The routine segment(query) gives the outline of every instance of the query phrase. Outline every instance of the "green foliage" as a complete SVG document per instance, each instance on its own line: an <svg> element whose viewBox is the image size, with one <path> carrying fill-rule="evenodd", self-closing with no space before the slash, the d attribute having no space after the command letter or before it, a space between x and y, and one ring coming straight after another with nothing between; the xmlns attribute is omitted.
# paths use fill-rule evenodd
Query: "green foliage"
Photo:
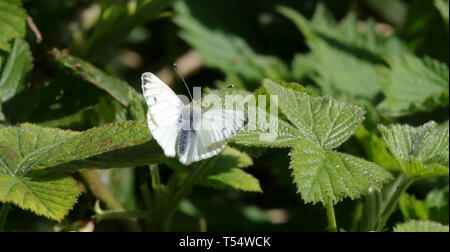
<svg viewBox="0 0 450 252"><path fill-rule="evenodd" d="M8 100L25 88L27 87L26 79L27 75L32 68L32 56L28 44L23 40L18 38L13 41L13 46L5 64L5 65L0 73L0 102L4 102Z"/></svg>
<svg viewBox="0 0 450 252"><path fill-rule="evenodd" d="M103 5L101 15L99 20L92 29L91 34L87 39L83 47L79 48L79 53L93 61L101 61L103 57L120 44L124 42L133 29L139 26L155 20L164 15L163 10L169 6L173 1L171 0L134 0L136 1L108 2Z"/></svg>
<svg viewBox="0 0 450 252"><path fill-rule="evenodd" d="M429 221L411 221L402 224L398 224L394 229L395 232L449 232L449 228L448 226L444 226L438 223Z"/></svg>
<svg viewBox="0 0 450 252"><path fill-rule="evenodd" d="M302 79L308 77L315 81L320 87L323 93L339 97L343 97L352 101L361 98L373 99L381 91L382 79L378 72L377 67L385 64L383 57L401 54L405 50L403 45L394 37L385 37L375 32L375 25L373 21L368 21L364 32L359 31L355 14L351 12L338 26L332 15L326 10L324 6L320 5L311 21L307 20L303 15L288 7L278 7L279 11L294 22L306 38L311 51L309 54L297 55L293 66L293 71L298 73L296 77ZM309 76L300 76L305 73Z"/></svg>
<svg viewBox="0 0 450 252"><path fill-rule="evenodd" d="M417 220L428 220L438 222L443 224L448 225L449 221L448 211L449 209L449 201L448 194L449 190L447 186L446 188L441 189L437 189L430 191L424 200L418 200L414 195L410 195L405 193L401 198L399 204L401 210L403 215L406 220L414 219Z"/></svg>
<svg viewBox="0 0 450 252"><path fill-rule="evenodd" d="M69 71L77 75L101 89L105 90L107 92L116 99L124 105L127 106L129 102L129 88L127 84L111 76L106 74L89 63L77 58L70 55L65 52L55 49L51 52L53 56L58 63Z"/></svg>
<svg viewBox="0 0 450 252"><path fill-rule="evenodd" d="M0 50L9 52L11 49L11 40L15 38L21 38L25 37L26 29L26 21L27 15L26 11L22 8L21 4L21 0L4 0L0 2Z"/></svg>
<svg viewBox="0 0 450 252"><path fill-rule="evenodd" d="M217 68L223 71L227 76L227 81L237 85L252 90L257 88L261 79L265 78L280 79L289 79L289 73L287 67L277 58L258 54L241 38L235 35L225 34L221 31L213 30L205 26L195 19L186 3L182 1L175 2L175 9L177 14L174 20L177 25L181 27L183 31L181 35L183 39L189 43L202 58L206 61L209 66Z"/></svg>
<svg viewBox="0 0 450 252"><path fill-rule="evenodd" d="M449 1L447 0L435 0L434 3L437 9L438 9L447 25L448 27L449 23Z"/></svg>
<svg viewBox="0 0 450 252"><path fill-rule="evenodd" d="M441 106L448 106L449 100L449 73L448 66L443 63L437 61L430 58L421 59L411 55L406 55L403 57L390 59L390 70L386 70L387 83L383 89L386 99L380 104L379 108L385 113L391 116L398 116L411 114L420 111L430 111Z"/></svg>
<svg viewBox="0 0 450 252"><path fill-rule="evenodd" d="M96 128L83 132L66 131L58 129L44 128L27 123L17 127L7 127L0 129L0 158L1 162L0 171L2 178L0 184L3 191L0 198L1 202L13 202L21 207L56 220L61 220L72 207L79 192L73 179L63 176L57 176L53 173L41 171L47 168L79 160L85 160L94 156L94 161L101 160L103 166L116 167L116 161L134 155L131 148L126 155L123 151L116 156L104 156L100 154L143 144L150 140L146 124L137 122L124 122ZM83 166L79 164L76 169L89 168L92 166ZM141 160L133 160L133 164L142 162ZM143 159L149 162L151 158L147 156ZM49 203L53 200L54 204Z"/></svg>
<svg viewBox="0 0 450 252"><path fill-rule="evenodd" d="M247 173L242 169L252 165L253 161L248 155L230 147L226 147L210 164L210 166L206 172L199 179L198 184L204 186L212 187L218 189L232 188L252 192L260 192L262 191L258 180L250 174ZM190 169L181 165L174 160L166 160L165 163L176 170L173 179L178 184L185 180L189 173Z"/></svg>
<svg viewBox="0 0 450 252"><path fill-rule="evenodd" d="M381 125L379 128L388 147L398 162L404 173L411 177L416 178L431 176L449 175L449 129L440 127L434 122L430 122L422 126L417 128L407 125L393 125L389 127Z"/></svg>
<svg viewBox="0 0 450 252"><path fill-rule="evenodd" d="M321 202L325 204L330 201L337 202L346 197L356 198L371 191L380 189L382 184L390 179L391 175L382 168L375 164L347 154L337 152L333 149L338 147L349 138L364 119L364 111L359 107L340 102L328 97L314 97L303 92L298 87L294 89L289 87L294 85L279 84L270 80L265 80L263 84L265 89L269 94L278 96L279 107L281 111L295 128L298 138L294 141L288 142L293 149L291 153L291 167L294 180L303 199L307 202ZM240 143L240 134L235 140ZM283 131L278 135L284 135Z"/></svg>

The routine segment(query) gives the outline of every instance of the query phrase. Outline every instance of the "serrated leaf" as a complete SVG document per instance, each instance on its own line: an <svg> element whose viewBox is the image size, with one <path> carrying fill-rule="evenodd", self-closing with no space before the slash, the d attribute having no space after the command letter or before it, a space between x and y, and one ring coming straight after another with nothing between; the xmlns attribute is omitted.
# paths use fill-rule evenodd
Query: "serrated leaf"
<svg viewBox="0 0 450 252"><path fill-rule="evenodd" d="M99 88L104 90L124 105L127 106L129 102L129 89L128 84L118 79L106 74L102 71L91 64L85 61L70 55L66 52L53 49L52 54L55 60L63 67L69 71L79 76L83 79L91 83Z"/></svg>
<svg viewBox="0 0 450 252"><path fill-rule="evenodd" d="M394 232L449 232L449 227L443 225L439 223L428 221L418 221L414 220L402 224L398 224L395 228L394 226Z"/></svg>
<svg viewBox="0 0 450 252"><path fill-rule="evenodd" d="M305 202L319 202L326 203L339 201L346 197L355 198L374 190L379 190L382 184L393 178L388 171L375 164L353 156L333 151L352 135L364 119L364 111L359 107L337 101L329 97L313 97L300 90L265 79L263 86L270 95L277 95L280 110L298 130L300 134L294 145L290 154L292 174L298 190Z"/></svg>
<svg viewBox="0 0 450 252"><path fill-rule="evenodd" d="M104 153L113 151L146 143L151 139L147 126L144 122L122 122L91 129L84 132L75 132L56 129L43 128L35 125L25 124L18 127L7 127L0 130L0 138L2 139L0 146L1 169L7 174L14 175L25 174L32 169L44 169L77 160L82 160L97 156Z"/></svg>
<svg viewBox="0 0 450 252"><path fill-rule="evenodd" d="M359 107L336 101L329 97L312 97L306 94L289 88L283 87L276 83L270 80L265 80L263 84L267 91L272 95L278 96L279 107L283 113L289 120L300 132L301 136L311 139L317 144L326 150L331 150L337 147L347 140L355 131L364 119L364 110Z"/></svg>
<svg viewBox="0 0 450 252"><path fill-rule="evenodd" d="M32 68L32 57L31 52L28 45L23 39L18 38L14 40L13 47L7 59L4 67L0 73L0 102L5 102L25 88L27 84L26 79L27 75Z"/></svg>
<svg viewBox="0 0 450 252"><path fill-rule="evenodd" d="M319 145L306 141L304 141L295 146L290 154L292 159L290 167L299 192L305 202L326 202L331 201L336 202L342 200L345 196L354 199L373 191L381 189L382 184L393 178L388 172L381 167L371 162L346 154L335 152L328 152L323 150Z"/></svg>
<svg viewBox="0 0 450 252"><path fill-rule="evenodd" d="M418 177L433 176L448 175L449 169L449 129L440 127L434 122L430 122L420 127L414 127L407 125L393 125L389 127L380 125L379 128L388 147L398 162L405 174L411 177Z"/></svg>
<svg viewBox="0 0 450 252"><path fill-rule="evenodd" d="M391 116L399 116L411 114L418 111L429 111L440 106L448 106L449 100L449 73L448 66L443 63L437 61L430 58L421 59L411 55L406 55L403 57L395 58L390 61L391 70L386 70L387 78L387 83L383 91L386 97L384 101L379 105L379 109L383 112Z"/></svg>
<svg viewBox="0 0 450 252"><path fill-rule="evenodd" d="M0 50L3 50L9 52L11 48L10 41L15 38L23 38L26 33L26 21L27 15L26 11L22 8L20 0L2 0L0 3Z"/></svg>
<svg viewBox="0 0 450 252"><path fill-rule="evenodd" d="M224 33L218 30L213 30L205 26L193 16L189 7L184 1L177 1L174 6L177 14L174 19L175 23L182 28L181 37L194 48L194 49L206 62L209 66L217 68L227 74L228 81L233 80L232 83L250 90L254 90L259 86L260 80L266 77L276 79L286 79L289 75L289 71L282 61L274 57L258 54L251 49L247 43L240 37L233 35Z"/></svg>
<svg viewBox="0 0 450 252"><path fill-rule="evenodd" d="M382 36L375 31L374 21L368 21L364 33L358 29L358 22L354 13L349 13L338 26L332 15L321 5L319 5L314 16L310 21L293 9L286 7L279 7L278 11L294 22L307 39L311 52L305 55L306 59L301 61L301 55L297 55L293 67L298 79L312 79L320 86L324 94L347 99L353 101L361 98L372 99L380 92L383 79L378 73L377 66L385 64L383 57L399 54L405 50L403 45L395 38ZM308 65L304 63L307 59Z"/></svg>
<svg viewBox="0 0 450 252"><path fill-rule="evenodd" d="M146 110L147 106L142 95L140 94L125 82L111 76L102 71L91 64L79 58L70 55L66 52L55 49L51 53L55 59L64 69L80 78L84 81L88 82L105 91L120 103L126 107L125 114L126 118L133 120L145 120L146 116Z"/></svg>
<svg viewBox="0 0 450 252"><path fill-rule="evenodd" d="M77 198L80 193L76 181L69 176L50 173L34 173L27 176L11 176L0 173L0 201L13 203L24 209L32 210L35 214L44 216L54 220L60 221L65 217L76 202Z"/></svg>
<svg viewBox="0 0 450 252"><path fill-rule="evenodd" d="M30 124L0 128L0 190L3 194L0 198L3 202L12 202L23 208L32 210L37 213L56 220L61 220L67 213L74 203L79 192L74 181L70 178L48 172L49 168L56 171L72 171L87 168L124 167L129 167L135 164L147 164L161 158L162 153L156 143L152 142L147 126L145 122L123 122L108 125L83 132L77 132L51 128L46 128ZM62 165L67 163L67 167Z"/></svg>
<svg viewBox="0 0 450 252"><path fill-rule="evenodd" d="M253 162L250 156L235 149L227 147L215 158L205 174L201 176L197 183L200 185L219 189L230 188L252 192L260 192L262 191L258 180L250 174L241 169L253 165ZM190 170L186 167L181 165L176 161L171 159L167 159L163 161L170 167L176 170L176 172L172 178L172 183L180 183L185 180L188 175Z"/></svg>

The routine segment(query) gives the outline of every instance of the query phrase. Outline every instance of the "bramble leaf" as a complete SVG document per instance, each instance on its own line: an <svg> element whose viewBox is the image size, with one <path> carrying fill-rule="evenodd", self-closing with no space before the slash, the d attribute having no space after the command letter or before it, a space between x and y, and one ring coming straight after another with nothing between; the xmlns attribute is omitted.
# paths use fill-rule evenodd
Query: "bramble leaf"
<svg viewBox="0 0 450 252"><path fill-rule="evenodd" d="M12 49L10 43L12 39L17 38L24 38L26 31L26 23L27 13L22 7L21 0L4 0L0 2L0 49L8 52Z"/></svg>
<svg viewBox="0 0 450 252"><path fill-rule="evenodd" d="M268 80L264 80L264 89L271 95L277 95L280 110L296 128L300 133L299 137L291 147L294 149L290 152L292 174L300 194L306 202L337 202L346 197L355 198L375 190L379 190L383 184L392 178L389 172L376 164L350 155L333 151L352 135L364 119L364 111L359 107L337 101L329 97L313 97L302 91Z"/></svg>
<svg viewBox="0 0 450 252"><path fill-rule="evenodd" d="M73 171L85 168L102 168L127 167L152 163L160 160L162 153L156 143L152 142L147 126L145 122L125 122L107 125L82 132L70 131L52 128L45 128L30 124L0 128L0 201L5 202L12 202L23 208L31 210L38 214L60 221L67 213L74 203L79 192L75 182L69 177L58 175L49 172L50 168L55 171Z"/></svg>
<svg viewBox="0 0 450 252"><path fill-rule="evenodd" d="M252 165L253 162L250 156L235 149L227 147L213 160L205 174L202 175L197 183L199 185L211 187L219 189L232 188L244 191L255 192L260 192L262 191L258 180L250 174L241 169ZM165 159L164 162L170 167L176 170L176 172L172 178L172 183L180 183L185 180L189 173L190 169L180 164L176 161L172 159Z"/></svg>
<svg viewBox="0 0 450 252"><path fill-rule="evenodd" d="M24 209L30 210L37 214L59 221L65 217L76 202L80 191L75 180L68 176L45 172L35 173L25 176L12 176L0 173L0 202L11 202Z"/></svg>
<svg viewBox="0 0 450 252"><path fill-rule="evenodd" d="M387 82L383 91L387 98L379 105L379 109L386 114L392 116L399 116L411 114L418 111L429 111L440 106L448 106L449 100L449 71L448 66L443 63L437 61L430 58L421 59L411 55L405 55L404 57L394 58L390 60L390 70L386 70L387 76Z"/></svg>
<svg viewBox="0 0 450 252"><path fill-rule="evenodd" d="M434 122L430 122L420 127L414 127L407 125L394 125L387 127L380 124L379 128L389 149L396 159L403 170L408 176L418 178L428 176L440 176L449 174L449 131L448 127L440 127Z"/></svg>
<svg viewBox="0 0 450 252"><path fill-rule="evenodd" d="M394 232L449 232L449 226L445 226L441 224L435 222L429 221L418 221L414 220L402 224L398 224L395 228L394 226Z"/></svg>
<svg viewBox="0 0 450 252"><path fill-rule="evenodd" d="M383 65L385 56L397 55L405 51L404 47L395 37L383 37L375 31L375 25L373 21L368 21L364 32L359 30L356 15L351 13L343 19L339 27L331 14L325 9L323 5L319 5L314 16L311 21L293 9L286 7L279 7L278 11L294 22L306 38L312 52L296 56L293 66L297 78L302 79L308 77L317 83L325 94L343 98L353 101L361 98L372 99L381 91L382 79L377 69L377 65ZM308 65L304 64L307 59ZM305 61L300 59L306 57ZM301 76L305 74L309 76Z"/></svg>

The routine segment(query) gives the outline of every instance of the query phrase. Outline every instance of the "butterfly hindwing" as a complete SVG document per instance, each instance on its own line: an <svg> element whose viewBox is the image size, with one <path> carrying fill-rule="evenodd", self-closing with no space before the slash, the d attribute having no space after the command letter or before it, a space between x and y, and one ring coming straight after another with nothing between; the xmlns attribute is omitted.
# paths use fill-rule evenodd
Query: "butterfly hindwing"
<svg viewBox="0 0 450 252"><path fill-rule="evenodd" d="M189 131L180 134L178 141L186 145L178 148L181 163L188 165L194 162L215 156L225 148L226 144L225 140L237 134L241 130L243 129L248 122L248 116L245 112L233 110L211 109L202 113L201 120L197 123L201 123L201 127L197 127L198 129ZM180 154L180 149L184 150L184 152Z"/></svg>

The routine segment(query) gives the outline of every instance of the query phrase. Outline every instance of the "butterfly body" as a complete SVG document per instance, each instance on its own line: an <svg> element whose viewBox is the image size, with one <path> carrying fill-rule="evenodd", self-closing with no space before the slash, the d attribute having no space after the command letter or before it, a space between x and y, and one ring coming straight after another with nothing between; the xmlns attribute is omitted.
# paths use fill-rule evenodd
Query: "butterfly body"
<svg viewBox="0 0 450 252"><path fill-rule="evenodd" d="M221 109L211 109L204 111L194 108L193 103L185 104L180 100L170 88L152 73L144 73L142 76L142 89L149 109L147 115L147 120L148 126L152 135L163 149L166 156L171 157L178 156L180 162L187 165L197 161L209 158L220 153L226 145L226 140L243 129L248 122L248 116L245 112L241 111Z"/></svg>

